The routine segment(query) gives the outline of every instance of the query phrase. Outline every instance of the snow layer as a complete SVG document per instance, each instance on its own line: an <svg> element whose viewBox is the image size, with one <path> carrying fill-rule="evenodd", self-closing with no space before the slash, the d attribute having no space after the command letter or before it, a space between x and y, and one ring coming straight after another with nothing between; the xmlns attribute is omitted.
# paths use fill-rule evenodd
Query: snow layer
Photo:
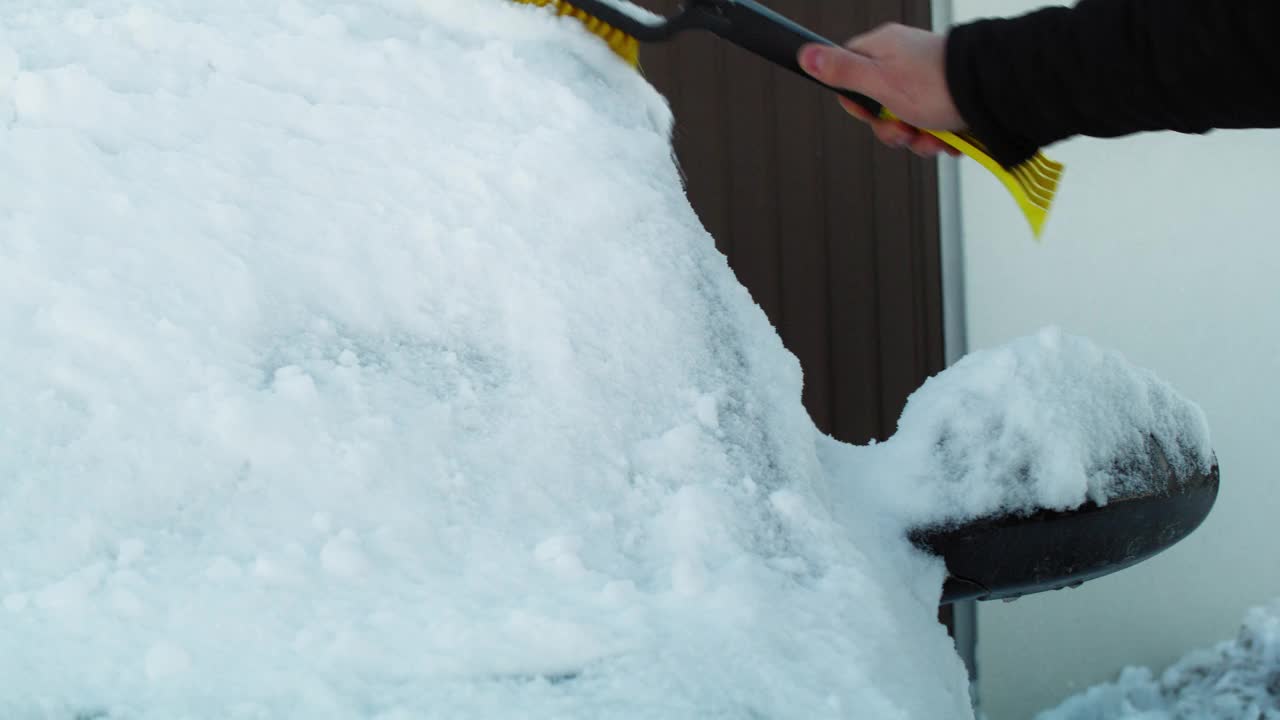
<svg viewBox="0 0 1280 720"><path fill-rule="evenodd" d="M1126 668L1116 682L1097 686L1068 700L1057 708L1037 715L1038 720L1280 720L1280 600L1267 606L1253 609L1248 614L1236 639L1209 649L1193 652L1157 677L1147 668Z"/></svg>
<svg viewBox="0 0 1280 720"><path fill-rule="evenodd" d="M288 0L284 2L70 0L0 5L0 361L0 718L841 718L968 718L967 677L934 613L944 570L862 506L831 516L813 427L800 405L801 372L694 217L671 157L667 106L640 77L571 21L502 0Z"/></svg>
<svg viewBox="0 0 1280 720"><path fill-rule="evenodd" d="M665 16L656 13L627 0L602 0L607 4L627 14L631 17L652 24L659 24L665 20Z"/></svg>
<svg viewBox="0 0 1280 720"><path fill-rule="evenodd" d="M891 509L911 525L947 524L998 513L1026 514L1041 508L1068 510L1091 500L1100 504L1152 490L1152 483L1167 480L1167 473L1152 465L1149 442L1160 447L1176 477L1210 469L1213 457L1206 418L1201 410L1147 370L1134 367L1116 352L1103 350L1086 339L1050 328L999 348L973 353L923 385L908 401L895 434L884 444L864 448L830 443L824 453L833 472L855 479L848 488L863 502L873 493L886 512Z"/></svg>
<svg viewBox="0 0 1280 720"><path fill-rule="evenodd" d="M944 569L905 542L908 523L1042 502L1058 507L1111 493L1093 469L1148 430L1202 462L1207 448L1199 416L1146 376L1081 342L1051 334L966 361L915 396L892 443L851 449L819 436L800 404L801 372L688 207L670 151L671 115L652 87L573 21L504 0L287 0L279 4L204 0L0 2L0 337L0 549L0 718L102 718L960 718L970 717L965 672L935 615Z"/></svg>

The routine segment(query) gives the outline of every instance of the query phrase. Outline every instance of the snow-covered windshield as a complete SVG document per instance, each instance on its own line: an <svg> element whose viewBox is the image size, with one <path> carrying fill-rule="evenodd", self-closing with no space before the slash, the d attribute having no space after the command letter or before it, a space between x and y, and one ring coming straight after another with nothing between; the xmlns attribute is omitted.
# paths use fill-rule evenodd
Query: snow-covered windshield
<svg viewBox="0 0 1280 720"><path fill-rule="evenodd" d="M242 3L193 0L129 5L84 0L0 8L0 79L7 125L0 132L0 368L0 548L0 717L247 717L630 717L956 717L968 703L964 672L934 614L942 568L868 526L855 541L825 511L812 425L800 405L800 370L690 211L671 155L667 107L641 77L570 21L502 0Z"/></svg>
<svg viewBox="0 0 1280 720"><path fill-rule="evenodd" d="M283 3L67 1L0 5L0 478L0 717L123 718L968 718L967 675L935 613L944 567L908 546L901 517L851 493L800 403L801 371L689 209L672 156L668 107L638 74L570 21L504 0L289 0Z"/></svg>

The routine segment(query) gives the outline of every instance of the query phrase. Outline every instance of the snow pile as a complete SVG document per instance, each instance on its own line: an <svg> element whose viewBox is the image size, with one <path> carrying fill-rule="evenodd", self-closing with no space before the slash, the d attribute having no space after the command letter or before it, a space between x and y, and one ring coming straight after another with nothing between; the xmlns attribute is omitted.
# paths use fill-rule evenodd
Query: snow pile
<svg viewBox="0 0 1280 720"><path fill-rule="evenodd" d="M688 208L671 155L667 106L640 77L571 21L502 0L288 0L280 2L70 0L0 5L0 377L0 718L844 718L967 718L967 677L935 615L943 567L909 548L899 527L878 527L873 504L832 518L814 428L800 405L801 373Z"/></svg>
<svg viewBox="0 0 1280 720"><path fill-rule="evenodd" d="M1134 443L1133 422L1203 461L1202 420L1155 383L1076 341L1051 335L969 360L917 394L893 443L848 449L819 436L800 404L801 371L688 208L671 155L669 110L646 82L573 21L505 0L288 0L282 2L71 0L0 5L0 377L0 718L197 718L969 718L966 675L935 615L944 569L906 543L906 519L1036 502L1058 506L1109 493L1093 466Z"/></svg>
<svg viewBox="0 0 1280 720"><path fill-rule="evenodd" d="M1037 715L1038 720L1280 720L1280 600L1266 607L1256 608L1248 613L1237 638L1211 649L1196 651L1169 668L1157 679L1148 668L1126 668L1115 683L1097 686L1068 700L1057 708Z"/></svg>
<svg viewBox="0 0 1280 720"><path fill-rule="evenodd" d="M1071 509L1091 500L1100 504L1149 490L1151 483L1167 477L1151 464L1150 442L1160 447L1175 475L1185 477L1198 470L1208 471L1213 461L1207 422L1202 411L1148 371L1134 367L1116 352L1102 350L1088 340L1051 328L1000 348L971 354L921 387L909 400L891 440L867 449L830 444L826 453L832 471L856 479L850 490L862 498L877 493L878 501L915 526L955 522L996 513L1029 513L1041 508Z"/></svg>

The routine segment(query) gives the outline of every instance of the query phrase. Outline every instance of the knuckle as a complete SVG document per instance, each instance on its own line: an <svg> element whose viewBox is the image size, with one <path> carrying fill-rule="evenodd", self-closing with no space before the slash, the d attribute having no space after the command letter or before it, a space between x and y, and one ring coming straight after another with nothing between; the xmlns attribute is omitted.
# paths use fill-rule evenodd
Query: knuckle
<svg viewBox="0 0 1280 720"><path fill-rule="evenodd" d="M895 22L888 22L878 26L870 35L882 40L893 39L902 35L907 28L903 24Z"/></svg>
<svg viewBox="0 0 1280 720"><path fill-rule="evenodd" d="M835 58L835 62L831 63L829 71L833 79L843 86L854 87L860 84L865 75L862 64L859 58L851 53L841 53Z"/></svg>
<svg viewBox="0 0 1280 720"><path fill-rule="evenodd" d="M849 85L858 85L864 75L861 64L854 57L844 56L841 61L835 64L833 69L838 79Z"/></svg>

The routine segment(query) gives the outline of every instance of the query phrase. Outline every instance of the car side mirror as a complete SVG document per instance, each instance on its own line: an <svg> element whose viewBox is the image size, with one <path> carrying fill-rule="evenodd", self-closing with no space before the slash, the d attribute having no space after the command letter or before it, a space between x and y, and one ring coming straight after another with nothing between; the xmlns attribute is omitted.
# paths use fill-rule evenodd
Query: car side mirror
<svg viewBox="0 0 1280 720"><path fill-rule="evenodd" d="M1030 515L1004 515L982 518L959 525L918 528L908 534L915 545L944 559L949 573L941 596L944 604L965 600L1015 599L1023 595L1071 587L1140 563L1184 539L1204 521L1216 499L1219 487L1219 469L1215 458L1211 470L1179 475L1157 443L1149 442L1147 463L1117 462L1117 469L1132 476L1135 470L1149 476L1141 485L1149 490L1111 499L1104 506L1091 502L1069 511L1042 510Z"/></svg>

